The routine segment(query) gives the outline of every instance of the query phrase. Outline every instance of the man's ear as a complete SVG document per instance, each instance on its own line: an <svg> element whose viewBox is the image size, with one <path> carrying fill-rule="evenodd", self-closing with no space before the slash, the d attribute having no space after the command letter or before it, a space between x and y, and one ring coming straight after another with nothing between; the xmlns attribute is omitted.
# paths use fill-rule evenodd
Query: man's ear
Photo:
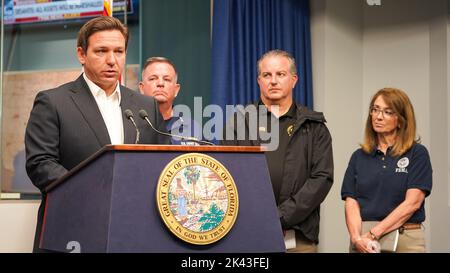
<svg viewBox="0 0 450 273"><path fill-rule="evenodd" d="M85 61L86 55L83 49L81 48L83 47L77 47L77 57L79 61L82 65L84 65L86 61L86 59Z"/></svg>
<svg viewBox="0 0 450 273"><path fill-rule="evenodd" d="M294 89L298 80L298 75L293 75L293 84L292 89Z"/></svg>
<svg viewBox="0 0 450 273"><path fill-rule="evenodd" d="M181 86L181 85L177 83L176 86L175 93L174 97L176 98L180 90Z"/></svg>
<svg viewBox="0 0 450 273"><path fill-rule="evenodd" d="M140 93L143 94L144 94L144 85L142 81L138 83L140 84L138 85Z"/></svg>

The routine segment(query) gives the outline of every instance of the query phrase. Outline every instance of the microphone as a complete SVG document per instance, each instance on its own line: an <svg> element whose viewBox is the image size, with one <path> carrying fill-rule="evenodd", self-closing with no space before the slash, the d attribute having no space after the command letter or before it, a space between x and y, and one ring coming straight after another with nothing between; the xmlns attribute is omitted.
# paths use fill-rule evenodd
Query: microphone
<svg viewBox="0 0 450 273"><path fill-rule="evenodd" d="M197 139L198 138L187 136L182 136L174 134L166 133L159 130L155 128L149 119L148 116L147 112L143 109L139 110L139 116L147 122L154 131L160 134L171 137L179 138L182 140L186 140L195 142L201 144L210 145L214 146L214 144L210 142Z"/></svg>
<svg viewBox="0 0 450 273"><path fill-rule="evenodd" d="M136 136L135 143L136 145L139 141L140 136L140 132L135 122L133 113L130 109L126 109L124 112L127 119L129 119L132 123L136 130Z"/></svg>

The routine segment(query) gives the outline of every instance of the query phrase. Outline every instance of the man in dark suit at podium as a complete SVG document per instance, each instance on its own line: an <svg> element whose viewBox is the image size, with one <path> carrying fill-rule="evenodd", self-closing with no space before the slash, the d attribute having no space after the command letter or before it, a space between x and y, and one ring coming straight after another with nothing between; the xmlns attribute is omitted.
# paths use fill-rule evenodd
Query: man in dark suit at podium
<svg viewBox="0 0 450 273"><path fill-rule="evenodd" d="M26 129L25 139L27 172L34 185L41 190L43 201L39 209L34 247L33 252L40 252L39 243L44 211L44 206L46 194L45 189L49 184L59 178L107 144L115 144L136 143L138 134L136 128L123 112L129 108L135 115L141 109L146 110L149 119L158 130L165 132L165 124L154 99L140 94L119 84L119 79L125 64L128 39L128 30L118 19L111 17L97 17L87 22L79 31L77 42L77 56L83 67L83 73L75 81L64 84L54 89L43 91L36 96ZM169 139L158 134L140 118L134 118L140 133L140 144L155 144L170 143Z"/></svg>

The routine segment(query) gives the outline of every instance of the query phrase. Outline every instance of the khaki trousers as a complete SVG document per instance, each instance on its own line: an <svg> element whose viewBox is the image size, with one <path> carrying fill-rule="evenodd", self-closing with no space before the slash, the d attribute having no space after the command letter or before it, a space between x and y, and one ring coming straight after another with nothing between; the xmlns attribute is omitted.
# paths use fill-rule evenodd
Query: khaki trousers
<svg viewBox="0 0 450 273"><path fill-rule="evenodd" d="M317 253L318 249L316 244L303 236L300 231L296 231L296 247L291 249L286 250L287 253Z"/></svg>
<svg viewBox="0 0 450 273"><path fill-rule="evenodd" d="M397 247L395 253L426 253L425 234L423 226L419 229L404 230L402 234L400 232ZM353 248L351 242L350 244L349 253L356 253L357 251Z"/></svg>
<svg viewBox="0 0 450 273"><path fill-rule="evenodd" d="M424 228L422 226L421 229L416 229L406 230L405 229L403 233L399 234L399 238L396 253L425 253L426 251L425 236Z"/></svg>

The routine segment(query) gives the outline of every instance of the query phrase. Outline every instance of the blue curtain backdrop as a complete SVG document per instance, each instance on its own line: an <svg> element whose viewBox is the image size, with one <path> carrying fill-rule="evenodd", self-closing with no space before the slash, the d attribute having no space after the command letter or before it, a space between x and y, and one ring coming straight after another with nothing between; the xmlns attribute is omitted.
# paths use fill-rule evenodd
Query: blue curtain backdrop
<svg viewBox="0 0 450 273"><path fill-rule="evenodd" d="M211 102L222 106L226 105L245 104L258 100L260 92L257 83L257 72L256 63L260 56L271 49L282 49L292 54L296 60L299 80L294 91L294 100L311 108L313 106L311 60L310 21L308 0L214 0L213 15L212 54L212 77Z"/></svg>

